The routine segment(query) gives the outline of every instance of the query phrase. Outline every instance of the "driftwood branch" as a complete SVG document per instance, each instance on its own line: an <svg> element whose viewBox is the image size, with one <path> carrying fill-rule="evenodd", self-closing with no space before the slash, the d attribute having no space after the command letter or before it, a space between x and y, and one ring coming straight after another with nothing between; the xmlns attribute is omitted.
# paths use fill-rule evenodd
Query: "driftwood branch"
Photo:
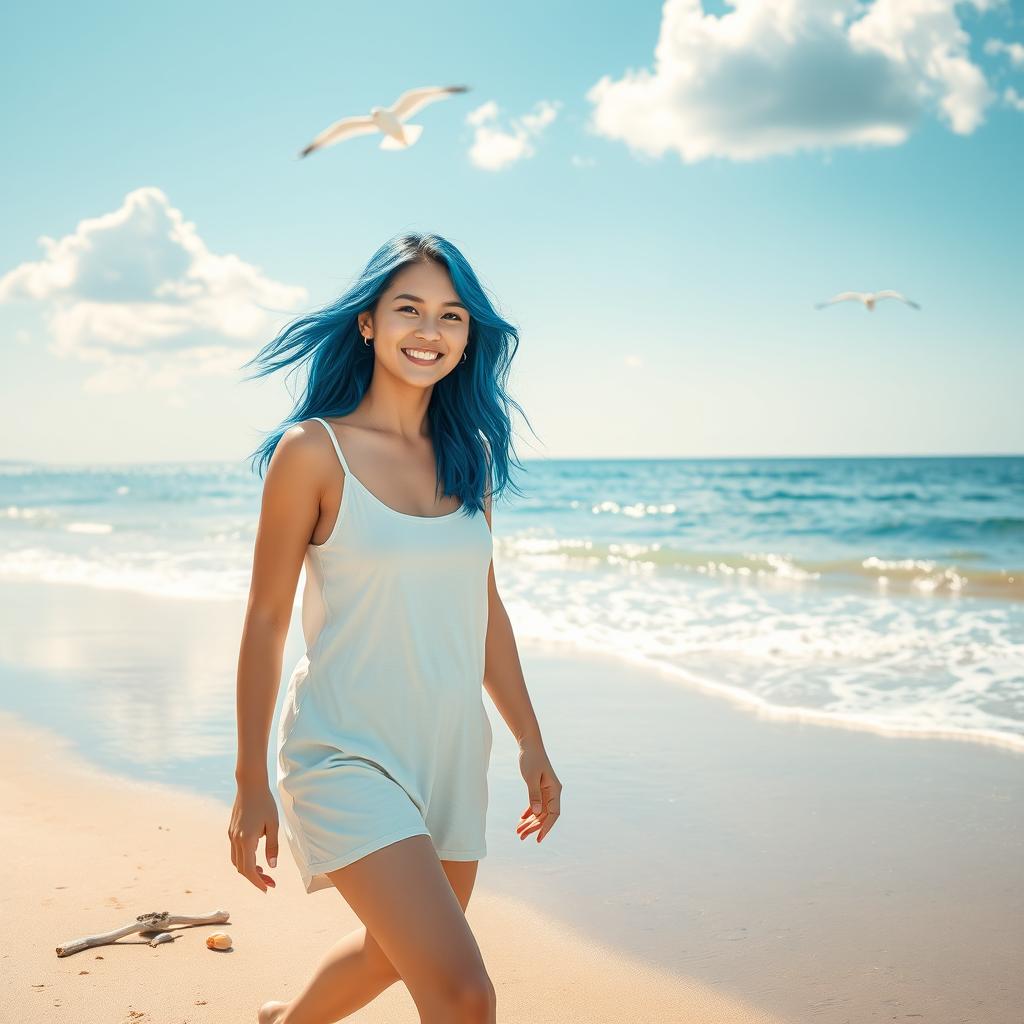
<svg viewBox="0 0 1024 1024"><path fill-rule="evenodd" d="M112 943L122 937L135 933L151 937L150 945L156 945L158 941L169 941L161 937L158 933L165 933L168 926L226 923L229 919L229 912L220 910L209 914L193 916L187 915L173 915L168 912L152 912L140 915L132 922L120 928L104 933L72 940L56 947L56 953L58 957L68 956L88 948Z"/></svg>

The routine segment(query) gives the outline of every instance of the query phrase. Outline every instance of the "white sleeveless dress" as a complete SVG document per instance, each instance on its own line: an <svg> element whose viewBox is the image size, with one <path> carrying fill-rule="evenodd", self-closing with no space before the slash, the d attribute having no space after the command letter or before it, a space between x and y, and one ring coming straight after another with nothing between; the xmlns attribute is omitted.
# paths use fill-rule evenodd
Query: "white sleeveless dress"
<svg viewBox="0 0 1024 1024"><path fill-rule="evenodd" d="M486 856L485 829L492 730L482 698L492 537L482 512L467 518L461 508L447 515L424 517L398 512L375 497L350 471L333 428L317 416L329 434L345 474L341 506L330 538L307 549L301 619L307 648L291 675L278 727L277 782L284 831L308 894L333 885L325 874L401 839L420 834L430 836L440 860L474 861Z"/></svg>

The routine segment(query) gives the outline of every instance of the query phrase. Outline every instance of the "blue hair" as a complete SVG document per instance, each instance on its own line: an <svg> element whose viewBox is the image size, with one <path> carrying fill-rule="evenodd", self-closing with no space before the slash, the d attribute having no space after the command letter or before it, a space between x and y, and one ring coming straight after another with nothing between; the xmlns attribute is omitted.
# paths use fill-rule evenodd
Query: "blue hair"
<svg viewBox="0 0 1024 1024"><path fill-rule="evenodd" d="M468 262L455 246L437 234L411 233L392 237L375 252L353 285L332 303L293 321L241 368L256 365L259 370L244 380L258 379L285 367L307 367L306 383L289 416L270 433L250 457L261 478L283 434L296 424L313 417L342 417L355 410L369 387L374 367L374 349L364 344L357 322L358 314L375 307L397 272L410 264L432 260L447 269L459 299L467 306L470 316L466 360L434 385L427 413L437 461L437 481L444 494L460 497L467 516L483 510L486 490L496 498L508 488L521 495L510 474L510 463L523 468L514 451L510 411L514 407L530 425L521 407L506 391L509 370L520 341L517 329L497 313Z"/></svg>

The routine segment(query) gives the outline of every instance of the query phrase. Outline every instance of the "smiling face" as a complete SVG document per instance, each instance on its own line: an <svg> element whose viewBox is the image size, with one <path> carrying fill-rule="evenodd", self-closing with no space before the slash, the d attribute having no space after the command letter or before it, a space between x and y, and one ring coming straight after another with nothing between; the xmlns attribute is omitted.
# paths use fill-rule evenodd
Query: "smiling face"
<svg viewBox="0 0 1024 1024"><path fill-rule="evenodd" d="M360 314L359 325L364 338L372 338L377 370L382 367L409 384L421 387L431 385L458 367L468 342L469 315L456 294L446 267L431 261L406 266L396 275L378 301L375 312Z"/></svg>

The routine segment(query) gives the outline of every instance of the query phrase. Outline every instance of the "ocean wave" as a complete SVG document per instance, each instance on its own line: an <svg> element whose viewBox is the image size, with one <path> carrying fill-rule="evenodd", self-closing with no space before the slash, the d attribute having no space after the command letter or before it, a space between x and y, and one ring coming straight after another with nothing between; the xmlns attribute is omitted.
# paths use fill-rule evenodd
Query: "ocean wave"
<svg viewBox="0 0 1024 1024"><path fill-rule="evenodd" d="M945 736L1024 746L1024 607L1005 600L921 600L910 596L977 592L977 569L958 582L938 560L869 558L806 564L778 551L708 555L649 544L596 544L588 539L495 538L495 569L505 604L521 640L616 656L670 674L685 683L748 705L767 717L871 729L893 735ZM105 536L72 553L36 547L0 552L0 577L119 589L175 599L244 601L250 580L251 545L234 536L219 544L173 550L157 547L112 553ZM298 609L304 582L301 573L293 601Z"/></svg>
<svg viewBox="0 0 1024 1024"><path fill-rule="evenodd" d="M190 600L219 600L236 599L245 594L252 573L243 560L217 558L215 554L177 553L158 549L141 552L125 552L112 557L100 551L71 553L38 548L24 548L0 553L0 578L55 583L66 583L102 589L124 590L136 593Z"/></svg>
<svg viewBox="0 0 1024 1024"><path fill-rule="evenodd" d="M961 604L954 612L946 602L912 600L908 597L801 589L721 586L721 581L683 576L653 575L634 581L619 574L577 567L563 573L543 567L502 563L496 567L503 600L519 636L534 643L607 654L657 670L688 684L753 707L763 717L866 729L887 735L955 738L1024 749L1024 613L1019 606L982 601Z"/></svg>
<svg viewBox="0 0 1024 1024"><path fill-rule="evenodd" d="M872 555L860 559L800 560L784 552L713 552L687 551L657 543L602 543L587 539L527 536L495 539L509 558L547 561L551 565L579 563L594 566L618 567L650 572L671 571L692 572L711 578L774 582L813 583L834 587L885 589L929 594L972 595L1024 601L1024 570L983 568L976 565L967 566L930 559L888 559Z"/></svg>
<svg viewBox="0 0 1024 1024"><path fill-rule="evenodd" d="M812 502L829 502L849 500L849 495L841 492L820 491L812 492L799 492L782 489L768 490L760 490L753 488L744 488L737 493L744 500L758 502L781 501Z"/></svg>
<svg viewBox="0 0 1024 1024"><path fill-rule="evenodd" d="M981 518L933 518L921 520L903 519L877 523L860 528L856 535L867 537L943 538L951 540L963 537L975 539L993 538L998 539L1024 537L1024 518L1008 516Z"/></svg>

